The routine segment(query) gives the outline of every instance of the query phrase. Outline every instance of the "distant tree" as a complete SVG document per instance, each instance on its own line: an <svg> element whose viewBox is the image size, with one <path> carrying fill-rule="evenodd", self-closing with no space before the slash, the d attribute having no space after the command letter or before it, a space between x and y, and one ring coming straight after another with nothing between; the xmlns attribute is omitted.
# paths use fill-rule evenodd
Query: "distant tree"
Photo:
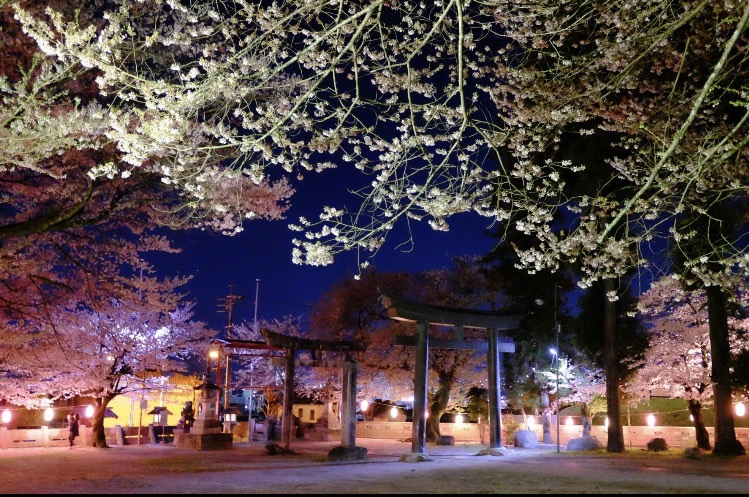
<svg viewBox="0 0 749 497"><path fill-rule="evenodd" d="M413 326L389 319L380 301L381 292L389 292L420 302L469 309L484 309L501 305L502 296L487 291L477 258L459 257L454 260L453 268L420 272L416 274L382 273L367 267L358 280L346 279L339 281L320 301L313 311L313 326L320 333L329 330L340 336L350 336L366 345L366 350L356 355L361 366L359 374L360 395L370 398L385 398L388 394L392 400L413 396L414 352L413 348L396 345L397 335L413 335ZM469 390L475 386L487 386L485 354L473 351L437 349L431 348L429 362L430 368L427 438L435 441L439 436L439 419L443 413L458 406L465 406ZM446 337L452 331L433 325L430 334ZM484 333L466 338L486 339Z"/></svg>
<svg viewBox="0 0 749 497"><path fill-rule="evenodd" d="M148 312L142 309L130 309L115 303L108 310L100 309L95 312L75 309L63 310L64 316L50 316L52 325L39 328L31 340L14 340L10 347L3 346L7 363L15 367L0 378L0 386L6 399L15 404L35 408L49 406L56 399L67 399L79 396L92 397L97 400L93 417L93 447L107 447L104 431L104 416L108 403L118 395L160 387L159 383L165 373L187 369L196 346L214 333L201 323L193 321L191 307L179 308L167 314L156 311Z"/></svg>
<svg viewBox="0 0 749 497"><path fill-rule="evenodd" d="M274 364L273 357L284 358L284 353L275 353L271 350L260 348L256 349L238 347L234 349L229 348L232 355L232 383L246 385L256 385L270 388L283 386L285 382L285 369L282 365ZM303 335L300 316L286 316L280 319L261 319L257 321L257 331L254 323L243 322L234 326L226 336L228 340L238 340L264 343L260 330L267 330L284 336L299 337ZM299 376L297 377L296 386L300 384Z"/></svg>

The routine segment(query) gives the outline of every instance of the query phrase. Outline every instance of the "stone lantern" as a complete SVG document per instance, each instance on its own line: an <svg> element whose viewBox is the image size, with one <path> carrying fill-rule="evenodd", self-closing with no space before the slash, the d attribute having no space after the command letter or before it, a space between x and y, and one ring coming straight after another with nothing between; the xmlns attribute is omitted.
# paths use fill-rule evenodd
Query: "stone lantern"
<svg viewBox="0 0 749 497"><path fill-rule="evenodd" d="M200 395L197 402L197 413L194 421L188 432L181 430L178 437L175 433L175 446L186 447L198 450L231 449L233 445L233 437L231 433L222 433L222 427L216 411L217 400L220 399L221 388L204 379L204 382L193 389Z"/></svg>

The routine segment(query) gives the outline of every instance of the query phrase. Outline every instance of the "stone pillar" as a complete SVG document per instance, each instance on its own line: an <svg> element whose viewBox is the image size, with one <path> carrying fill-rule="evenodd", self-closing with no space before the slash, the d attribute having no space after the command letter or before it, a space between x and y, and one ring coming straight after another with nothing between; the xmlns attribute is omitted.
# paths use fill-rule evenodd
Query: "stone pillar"
<svg viewBox="0 0 749 497"><path fill-rule="evenodd" d="M43 445L45 447L49 447L50 445L50 438L48 426L44 425L42 427L41 425L41 430Z"/></svg>
<svg viewBox="0 0 749 497"><path fill-rule="evenodd" d="M357 365L355 361L347 360L343 368L343 380L340 411L341 410L342 429L341 434L341 446L345 448L353 448L356 444L356 396L357 374Z"/></svg>
<svg viewBox="0 0 749 497"><path fill-rule="evenodd" d="M282 441L286 449L290 450L293 424L293 404L294 388L295 360L296 352L294 348L287 349L288 356L286 360L285 373L284 395L283 404L283 412L281 422L281 433Z"/></svg>
<svg viewBox="0 0 749 497"><path fill-rule="evenodd" d="M81 446L87 447L92 445L92 428L87 426L80 422L79 430L81 441Z"/></svg>
<svg viewBox="0 0 749 497"><path fill-rule="evenodd" d="M154 426L152 423L148 425L149 430L149 439L151 444L158 444L158 437Z"/></svg>
<svg viewBox="0 0 749 497"><path fill-rule="evenodd" d="M120 446L124 446L125 442L124 433L121 425L115 425L114 429L115 431L115 438L116 444Z"/></svg>

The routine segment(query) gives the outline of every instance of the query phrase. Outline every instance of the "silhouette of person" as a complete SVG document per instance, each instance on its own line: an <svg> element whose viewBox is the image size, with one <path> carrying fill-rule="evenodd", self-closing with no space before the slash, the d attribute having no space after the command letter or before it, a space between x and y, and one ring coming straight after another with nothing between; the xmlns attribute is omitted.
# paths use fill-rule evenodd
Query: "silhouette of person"
<svg viewBox="0 0 749 497"><path fill-rule="evenodd" d="M73 447L75 438L79 436L79 417L77 413L72 412L68 415L69 431L69 435L68 437L71 450Z"/></svg>

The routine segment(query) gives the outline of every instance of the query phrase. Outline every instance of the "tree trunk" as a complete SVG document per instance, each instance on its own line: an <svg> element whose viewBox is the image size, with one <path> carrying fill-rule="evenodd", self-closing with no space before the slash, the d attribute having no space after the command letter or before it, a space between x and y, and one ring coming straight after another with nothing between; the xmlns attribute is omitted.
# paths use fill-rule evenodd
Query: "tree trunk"
<svg viewBox="0 0 749 497"><path fill-rule="evenodd" d="M591 434L591 429L589 409L588 404L583 402L580 407L581 413L581 419L583 428L582 435L584 437L589 437Z"/></svg>
<svg viewBox="0 0 749 497"><path fill-rule="evenodd" d="M454 375L448 372L441 372L438 374L439 380L439 385L430 405L429 414L426 425L426 438L428 442L435 443L440 439L440 417L445 411L449 403L450 393L454 378Z"/></svg>
<svg viewBox="0 0 749 497"><path fill-rule="evenodd" d="M107 395L97 399L92 420L92 437L91 446L98 448L109 448L109 447L106 441L106 437L104 427L104 422L106 410L108 403L115 395Z"/></svg>
<svg viewBox="0 0 749 497"><path fill-rule="evenodd" d="M729 335L726 306L727 302L726 295L719 286L707 286L706 290L708 310L710 342L711 347L712 367L711 375L713 384L715 422L715 442L713 454L717 455L734 456L746 454L745 449L736 438L732 407L732 400L730 374L730 354Z"/></svg>
<svg viewBox="0 0 749 497"><path fill-rule="evenodd" d="M694 399L688 399L688 409L693 418L693 422L695 429L697 447L704 450L712 450L709 439L709 434L705 426L702 410L701 401Z"/></svg>
<svg viewBox="0 0 749 497"><path fill-rule="evenodd" d="M616 324L617 312L616 302L605 298L603 334L604 332L604 358L606 377L606 389L607 413L609 421L608 432L607 452L620 453L625 451L625 447L620 410L619 365L619 357L617 343L617 328ZM611 278L603 280L604 292L607 296L615 291L615 281Z"/></svg>

